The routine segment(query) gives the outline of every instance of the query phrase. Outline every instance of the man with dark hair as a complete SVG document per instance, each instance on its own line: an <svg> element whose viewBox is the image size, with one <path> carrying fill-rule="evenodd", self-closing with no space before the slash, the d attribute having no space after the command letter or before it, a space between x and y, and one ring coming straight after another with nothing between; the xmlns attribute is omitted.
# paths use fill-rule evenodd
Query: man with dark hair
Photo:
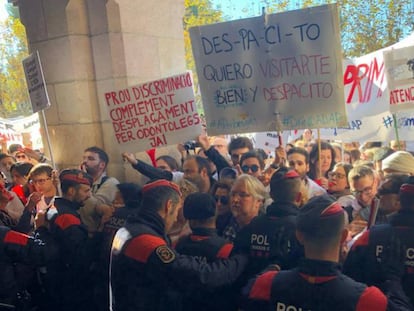
<svg viewBox="0 0 414 311"><path fill-rule="evenodd" d="M142 189L142 206L137 217L128 219L126 226L117 231L112 247L111 272L111 310L119 311L128 310L182 310L184 293L191 291L197 291L203 288L213 288L224 285L229 285L234 282L243 270L247 262L247 258L243 255L238 255L209 264L201 258L181 255L171 248L165 236L176 220L178 212L182 204L181 193L178 185L166 180L158 180L145 185Z"/></svg>
<svg viewBox="0 0 414 311"><path fill-rule="evenodd" d="M389 224L376 225L369 230L364 232L355 242L350 250L344 265L344 273L358 281L373 285L380 277L384 277L372 268L380 259L382 254L399 240L406 248L404 259L396 270L403 269L402 284L405 292L410 299L412 304L414 304L414 210L414 177L409 177L406 183L401 186L399 192L400 209L394 214L389 217ZM391 237L397 235L397 241ZM380 189L379 193L384 190Z"/></svg>
<svg viewBox="0 0 414 311"><path fill-rule="evenodd" d="M192 233L180 239L177 243L175 249L179 254L202 257L208 264L218 259L228 259L233 248L233 244L223 238L218 236L216 230L216 203L214 197L207 193L200 193L196 192L188 195L184 201L183 212L184 216L189 222ZM183 300L185 305L183 309L188 311L197 310L201 311L204 310L235 310L237 306L228 288L220 288L212 290L207 289L189 293L191 294Z"/></svg>
<svg viewBox="0 0 414 311"><path fill-rule="evenodd" d="M93 182L91 190L91 196L85 203L83 207L79 211L83 222L88 228L91 235L100 230L102 227L101 220L104 215L107 220L113 212L111 205L118 190L117 185L120 182L115 178L107 176L106 171L109 160L107 153L99 147L94 146L85 149L81 165L81 169L88 173L93 178Z"/></svg>
<svg viewBox="0 0 414 311"><path fill-rule="evenodd" d="M303 186L299 175L292 169L282 167L272 175L270 182L270 193L273 203L267 207L266 213L255 218L238 233L235 242L235 249L240 249L247 250L251 259L245 273L246 280L262 270L270 264L275 264L281 269L287 269L295 267L302 254L301 248L296 239L295 234L295 228L296 218L302 199Z"/></svg>
<svg viewBox="0 0 414 311"><path fill-rule="evenodd" d="M240 158L240 162L239 162L242 173L248 174L253 176L259 179L261 179L262 175L262 173L265 167L265 163L263 158L261 154L255 150L254 150L244 153Z"/></svg>
<svg viewBox="0 0 414 311"><path fill-rule="evenodd" d="M296 237L304 245L305 258L296 269L285 271L269 271L260 275L246 286L243 293L246 300L243 306L242 310L317 310L322 311L339 310L343 311L360 310L374 310L378 311L393 310L411 310L411 306L401 289L400 282L394 278L391 274L387 274L380 285L384 285L383 290L389 294L388 298L376 287L368 287L347 277L340 272L338 264L340 246L347 236L347 232L345 228L346 218L343 208L329 196L324 195L313 198L298 211ZM382 257L382 263L374 266L379 270L393 273L394 253L391 252Z"/></svg>
<svg viewBox="0 0 414 311"><path fill-rule="evenodd" d="M200 192L207 193L210 189L214 181L211 175L210 164L207 159L200 156L189 156L184 162L183 166L184 178L195 184L198 188Z"/></svg>
<svg viewBox="0 0 414 311"><path fill-rule="evenodd" d="M62 171L59 176L62 194L62 197L57 197L54 202L54 208L48 209L46 216L49 221L49 232L43 232L43 234L49 234L59 247L59 251L58 260L49 265L46 282L53 310L92 310L91 300L92 294L91 278L89 272L93 257L96 252L96 243L89 239L86 227L82 222L78 213L79 210L85 203L91 195L91 188L93 181L92 177L80 170L76 169L68 169Z"/></svg>
<svg viewBox="0 0 414 311"><path fill-rule="evenodd" d="M241 155L249 151L253 150L253 144L249 138L245 137L236 137L231 140L228 146L229 153L234 166L235 166L239 163Z"/></svg>
<svg viewBox="0 0 414 311"><path fill-rule="evenodd" d="M230 165L226 158L216 149L214 145L210 144L208 136L204 135L200 135L197 137L197 141L203 150L205 154L214 164L218 173L218 176L220 176L220 172L224 169L230 167ZM240 164L240 159L241 155L249 151L253 151L253 145L250 139L246 137L236 137L238 138L233 138L228 146L228 151L230 155L232 161L233 167Z"/></svg>
<svg viewBox="0 0 414 311"><path fill-rule="evenodd" d="M307 192L307 197L309 198L326 193L326 190L320 186L315 182L307 176L309 169L309 158L310 160L309 153L304 148L296 147L292 147L287 153L287 160L289 167L293 168L297 172L301 178L306 188Z"/></svg>

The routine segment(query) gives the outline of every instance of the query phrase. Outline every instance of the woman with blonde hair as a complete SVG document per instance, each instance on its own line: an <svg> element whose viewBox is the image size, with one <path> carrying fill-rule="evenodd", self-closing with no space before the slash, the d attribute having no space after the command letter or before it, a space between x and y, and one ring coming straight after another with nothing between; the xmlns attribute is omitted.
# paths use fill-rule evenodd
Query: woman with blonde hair
<svg viewBox="0 0 414 311"><path fill-rule="evenodd" d="M259 215L259 213L263 212L263 206L265 201L269 196L269 195L264 186L256 177L246 174L242 174L235 180L230 193L230 206L232 214L232 217L229 223L223 231L223 237L224 237L233 242L240 229L250 223L252 219Z"/></svg>

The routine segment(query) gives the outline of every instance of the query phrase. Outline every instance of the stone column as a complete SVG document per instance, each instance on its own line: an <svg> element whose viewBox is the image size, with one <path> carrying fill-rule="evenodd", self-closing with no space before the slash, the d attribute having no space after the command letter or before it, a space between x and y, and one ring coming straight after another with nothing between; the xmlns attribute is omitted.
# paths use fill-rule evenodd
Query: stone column
<svg viewBox="0 0 414 311"><path fill-rule="evenodd" d="M26 28L30 51L39 50L52 108L45 111L55 161L60 168L77 166L81 160L83 149L89 146L96 145L107 151L110 157L109 174L123 180L136 179L137 174L129 170L129 166L122 163L119 149L113 134L112 126L107 117L104 96L104 92L123 88L146 81L179 73L185 71L184 48L182 21L184 10L183 0L160 0L156 1L130 0L18 0L18 4L22 22Z"/></svg>

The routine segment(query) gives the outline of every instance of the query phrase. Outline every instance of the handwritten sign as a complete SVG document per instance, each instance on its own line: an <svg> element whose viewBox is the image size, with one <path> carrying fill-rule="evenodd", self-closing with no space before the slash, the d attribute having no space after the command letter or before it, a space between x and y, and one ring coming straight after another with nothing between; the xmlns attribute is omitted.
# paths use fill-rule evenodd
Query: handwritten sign
<svg viewBox="0 0 414 311"><path fill-rule="evenodd" d="M349 59L344 61L344 74L345 98L347 114L349 119L361 119L367 116L374 116L386 112L390 109L389 100L389 90L387 80L387 70L384 61L384 51L401 48L414 45L414 32L410 36L393 45L351 60Z"/></svg>
<svg viewBox="0 0 414 311"><path fill-rule="evenodd" d="M32 53L26 58L22 60L23 65L29 94L33 112L34 113L50 107L50 103L47 91L38 50L36 53Z"/></svg>
<svg viewBox="0 0 414 311"><path fill-rule="evenodd" d="M389 103L391 112L394 112L406 109L414 109L414 46L410 46L403 48L384 51L384 60L387 70L387 77L389 92Z"/></svg>
<svg viewBox="0 0 414 311"><path fill-rule="evenodd" d="M345 123L346 119L342 77L342 63L336 4L332 4L300 10L192 28L190 33L207 123L209 135L266 131L277 131L289 129L327 127Z"/></svg>
<svg viewBox="0 0 414 311"><path fill-rule="evenodd" d="M290 131L285 131L281 133L273 132L267 132L255 133L252 138L252 140L254 143L255 148L260 148L264 150L267 154L271 154L275 152L275 148L279 146L279 142L281 139L282 145L284 145L288 142Z"/></svg>
<svg viewBox="0 0 414 311"><path fill-rule="evenodd" d="M199 115L196 110L194 98L192 77L190 73L182 74L154 81L148 82L125 89L105 93L105 100L109 117L112 123L116 139L121 149L132 148L143 151L149 149L179 143L195 137L201 133L201 120Z"/></svg>

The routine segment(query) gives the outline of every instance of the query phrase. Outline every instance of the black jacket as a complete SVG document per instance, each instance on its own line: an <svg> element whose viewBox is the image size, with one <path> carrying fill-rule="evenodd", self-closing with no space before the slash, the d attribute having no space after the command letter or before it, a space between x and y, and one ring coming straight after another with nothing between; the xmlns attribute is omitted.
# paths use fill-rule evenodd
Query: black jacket
<svg viewBox="0 0 414 311"><path fill-rule="evenodd" d="M23 275L19 274L19 271L28 271L33 273L35 268L41 266L45 265L49 257L48 250L46 244L42 241L16 231L11 230L10 227L0 226L0 303L12 304L13 306L16 302L17 292L27 289L28 275ZM19 269L19 265L24 265L26 269Z"/></svg>
<svg viewBox="0 0 414 311"><path fill-rule="evenodd" d="M192 234L182 238L178 242L176 246L176 251L182 255L197 256L203 258L206 262L211 263L219 259L224 259L228 258L234 245L225 239L218 236L215 229L199 228L192 228ZM188 310L209 311L213 310L218 311L226 311L237 310L236 296L234 294L231 287L227 286L211 289L206 287L206 290L199 290L195 291L189 290L184 298L183 304L184 304L183 310Z"/></svg>
<svg viewBox="0 0 414 311"><path fill-rule="evenodd" d="M237 234L235 242L235 251L240 249L248 251L251 259L245 273L245 278L248 279L264 269L270 264L277 264L283 269L288 269L296 266L299 260L303 255L302 248L297 240L295 235L296 217L298 209L294 204L286 202L274 202L267 207L266 213L255 218Z"/></svg>
<svg viewBox="0 0 414 311"><path fill-rule="evenodd" d="M58 248L58 258L47 266L48 272L45 280L51 303L56 305L56 308L60 310L92 310L90 305L93 288L93 281L90 274L92 264L97 253L97 248L100 244L88 237L88 232L86 226L82 223L79 215L77 211L80 206L76 203L63 198L56 198L54 203L55 209L50 209L47 214L50 218L50 227L48 232L43 232L40 236L50 236Z"/></svg>
<svg viewBox="0 0 414 311"><path fill-rule="evenodd" d="M114 239L112 250L111 270L112 305L114 311L137 310L182 310L183 306L182 301L189 289L194 290L209 288L230 284L238 277L243 270L247 262L247 257L243 255L237 255L230 259L217 261L211 264L206 263L202 258L182 255L170 248L165 232L163 219L155 212L149 209L142 208L139 217L127 222L126 226L118 231Z"/></svg>
<svg viewBox="0 0 414 311"><path fill-rule="evenodd" d="M399 300L401 292L397 290L396 295L389 299L376 287L368 287L364 284L357 282L341 273L338 264L333 262L304 259L296 269L285 271L269 271L252 280L243 290L243 297L242 310L287 310L350 311L360 311L411 310L407 301Z"/></svg>
<svg viewBox="0 0 414 311"><path fill-rule="evenodd" d="M406 294L410 299L412 304L414 304L414 211L408 210L401 210L389 218L389 224L377 225L364 233L354 244L350 250L344 265L344 273L358 281L375 285L384 280L384 275L379 274L376 265L380 253L386 249L388 244L394 242L390 238L395 232L406 249L406 257L404 261L404 267L401 267L404 271L401 281Z"/></svg>

